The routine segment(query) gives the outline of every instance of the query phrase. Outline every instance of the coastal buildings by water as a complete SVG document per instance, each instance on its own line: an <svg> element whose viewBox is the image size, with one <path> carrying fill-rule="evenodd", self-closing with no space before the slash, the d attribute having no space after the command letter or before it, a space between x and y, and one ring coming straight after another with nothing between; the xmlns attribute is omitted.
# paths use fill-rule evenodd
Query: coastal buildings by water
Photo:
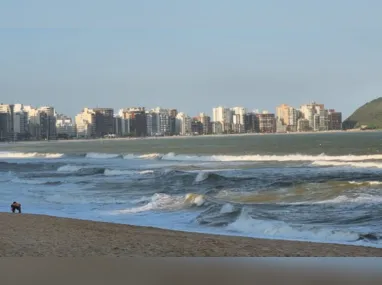
<svg viewBox="0 0 382 285"><path fill-rule="evenodd" d="M54 107L50 106L34 107L21 104L0 104L0 141L35 140L49 140L78 138L127 137L166 136L181 135L179 136L196 135L255 133L315 132L338 130L342 130L342 113L332 109L326 109L324 104L313 102L296 108L287 104L282 104L276 107L276 112L254 110L250 111L244 107L239 106L233 107L219 106L212 108L212 117L205 113L201 113L194 117L176 109L157 107L149 110L144 107L132 107L122 108L116 113L113 108L83 108L73 119L62 114L57 114Z"/></svg>

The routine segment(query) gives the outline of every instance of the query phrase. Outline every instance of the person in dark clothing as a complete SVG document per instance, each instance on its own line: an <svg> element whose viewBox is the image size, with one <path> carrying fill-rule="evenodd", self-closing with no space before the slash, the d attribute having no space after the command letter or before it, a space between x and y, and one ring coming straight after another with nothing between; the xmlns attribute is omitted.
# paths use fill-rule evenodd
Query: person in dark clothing
<svg viewBox="0 0 382 285"><path fill-rule="evenodd" d="M21 204L14 201L11 205L11 209L14 214L17 209L18 213L21 213Z"/></svg>

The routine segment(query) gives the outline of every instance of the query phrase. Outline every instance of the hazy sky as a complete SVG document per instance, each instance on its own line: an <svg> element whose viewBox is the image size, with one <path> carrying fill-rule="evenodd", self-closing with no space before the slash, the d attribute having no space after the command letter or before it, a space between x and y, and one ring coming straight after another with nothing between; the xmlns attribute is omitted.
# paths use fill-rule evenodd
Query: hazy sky
<svg viewBox="0 0 382 285"><path fill-rule="evenodd" d="M382 95L382 1L353 0L261 0L226 1L222 0L190 0L80 1L32 1L2 0L0 4L0 98L2 103L22 103L36 105L54 105L58 112L74 115L85 106L122 108L131 106L162 107L174 107L193 115L202 111L210 113L213 106L242 106L252 109L267 109L273 112L279 103L288 103L295 106L315 100L342 111L345 117L361 104Z"/></svg>

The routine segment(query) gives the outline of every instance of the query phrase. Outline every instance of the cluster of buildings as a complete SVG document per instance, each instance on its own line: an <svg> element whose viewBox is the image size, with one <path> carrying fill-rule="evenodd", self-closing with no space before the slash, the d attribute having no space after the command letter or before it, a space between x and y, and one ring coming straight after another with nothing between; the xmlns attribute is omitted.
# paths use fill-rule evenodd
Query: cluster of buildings
<svg viewBox="0 0 382 285"><path fill-rule="evenodd" d="M53 107L47 106L36 108L28 105L18 104L0 104L0 141L35 140L48 140L78 138L127 137L133 137L187 135L202 135L217 134L295 132L319 131L342 130L342 114L331 109L325 109L324 104L313 103L300 106L299 110L284 103L276 108L276 114L265 111L249 111L245 108L241 107L228 108L220 106L212 109L212 117L202 112L197 117L191 117L184 113L173 109L156 108L148 110L143 107L124 108L115 113L113 108L85 108L73 119L57 112Z"/></svg>

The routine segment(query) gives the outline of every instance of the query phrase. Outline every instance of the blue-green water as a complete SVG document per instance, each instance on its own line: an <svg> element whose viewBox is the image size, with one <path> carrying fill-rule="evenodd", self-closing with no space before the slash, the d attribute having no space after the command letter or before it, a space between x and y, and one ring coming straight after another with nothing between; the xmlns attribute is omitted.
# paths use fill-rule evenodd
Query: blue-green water
<svg viewBox="0 0 382 285"><path fill-rule="evenodd" d="M0 145L0 211L9 211L9 204L15 200L21 202L25 212L113 222L152 226L191 231L269 238L320 241L380 246L382 207L382 133L377 132L361 133L337 133L293 135L256 135L123 140L105 140L62 142L31 142Z"/></svg>

